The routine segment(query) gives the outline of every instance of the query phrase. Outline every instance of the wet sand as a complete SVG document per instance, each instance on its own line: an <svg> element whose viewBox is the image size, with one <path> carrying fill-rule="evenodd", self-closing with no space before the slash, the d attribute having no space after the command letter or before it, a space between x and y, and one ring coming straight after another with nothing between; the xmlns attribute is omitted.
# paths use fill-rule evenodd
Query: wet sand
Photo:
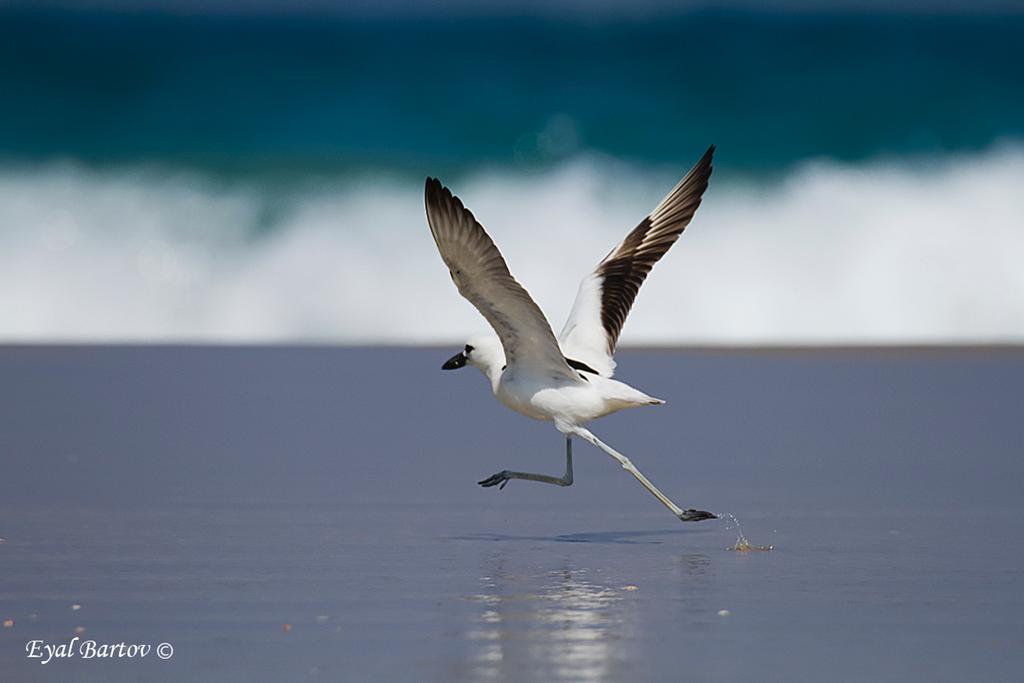
<svg viewBox="0 0 1024 683"><path fill-rule="evenodd" d="M515 481L500 492L474 483L503 468L561 474L563 443L552 427L506 412L476 372L441 373L449 349L13 347L0 349L0 623L1 680L529 680L1016 680L1024 663L1024 467L1020 391L1024 383L1024 350L769 351L651 350L622 353L620 377L668 401L666 406L622 413L594 423L593 432L626 454L679 505L736 514L752 544L775 546L772 552L733 553L737 534L720 520L681 525L606 455L581 443L575 449L576 484L565 489ZM172 658L28 660L27 641L68 642L76 630L101 643L172 643Z"/></svg>

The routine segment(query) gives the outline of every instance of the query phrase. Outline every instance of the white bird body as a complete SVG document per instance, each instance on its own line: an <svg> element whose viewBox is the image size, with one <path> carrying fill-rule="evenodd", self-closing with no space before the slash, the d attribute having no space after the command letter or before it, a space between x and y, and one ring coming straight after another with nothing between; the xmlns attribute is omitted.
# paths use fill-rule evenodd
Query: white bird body
<svg viewBox="0 0 1024 683"><path fill-rule="evenodd" d="M485 373L498 400L512 410L533 419L551 421L567 438L567 471L563 478L505 470L478 483L484 486L505 485L510 479L524 479L567 486L572 484L571 436L581 437L610 454L683 522L713 518L712 513L677 507L645 478L627 458L602 442L583 426L594 419L628 408L665 403L612 377L616 366L612 352L639 288L651 269L676 241L696 212L711 173L713 146L649 215L642 220L581 282L570 315L557 340L545 316L524 288L515 280L490 236L461 201L435 179L427 178L425 195L428 223L440 253L460 293L487 319L497 336L486 334L472 337L461 352L444 364L443 370L472 365Z"/></svg>
<svg viewBox="0 0 1024 683"><path fill-rule="evenodd" d="M598 376L585 380L552 384L544 378L520 371L507 378L505 371L494 394L507 407L531 418L555 422L556 426L560 424L581 426L593 420L627 408L664 404L662 400L654 398L622 382Z"/></svg>
<svg viewBox="0 0 1024 683"><path fill-rule="evenodd" d="M575 425L581 425L623 409L643 406L665 404L663 400L651 396L623 382L578 370L576 378L566 378L558 374L552 375L531 367L507 367L499 338L493 335L476 335L468 341L473 351L467 363L481 370L491 382L492 391L501 403L510 409L532 419Z"/></svg>

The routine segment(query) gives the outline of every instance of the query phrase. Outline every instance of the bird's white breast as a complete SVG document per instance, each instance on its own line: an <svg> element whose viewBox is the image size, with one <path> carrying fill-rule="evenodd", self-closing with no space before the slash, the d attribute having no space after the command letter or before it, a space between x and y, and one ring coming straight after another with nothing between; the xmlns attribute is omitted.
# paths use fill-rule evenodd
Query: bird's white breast
<svg viewBox="0 0 1024 683"><path fill-rule="evenodd" d="M551 390L551 383L522 372L513 373L505 370L494 387L494 392L497 398L508 408L533 419L544 420L550 420L555 417L541 406L536 405L535 399L542 391Z"/></svg>
<svg viewBox="0 0 1024 683"><path fill-rule="evenodd" d="M506 371L495 387L495 395L507 407L528 417L540 420L558 420L580 425L631 405L604 394L601 389L608 380L596 376L591 381L569 382L554 382L548 377L536 377L521 372L511 375Z"/></svg>

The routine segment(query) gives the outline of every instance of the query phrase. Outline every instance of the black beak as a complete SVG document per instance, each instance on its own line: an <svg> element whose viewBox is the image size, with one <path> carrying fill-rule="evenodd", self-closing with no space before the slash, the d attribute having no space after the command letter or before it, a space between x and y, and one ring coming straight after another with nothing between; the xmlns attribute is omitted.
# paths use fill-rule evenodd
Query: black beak
<svg viewBox="0 0 1024 683"><path fill-rule="evenodd" d="M442 370L450 370L459 369L465 366L467 361L467 357L464 351L461 351L449 359L442 366Z"/></svg>

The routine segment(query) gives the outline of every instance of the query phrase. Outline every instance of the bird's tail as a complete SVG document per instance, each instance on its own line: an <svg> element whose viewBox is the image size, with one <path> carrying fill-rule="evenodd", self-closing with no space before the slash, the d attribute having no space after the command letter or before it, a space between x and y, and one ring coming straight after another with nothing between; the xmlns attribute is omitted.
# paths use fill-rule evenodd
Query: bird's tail
<svg viewBox="0 0 1024 683"><path fill-rule="evenodd" d="M609 394L622 401L628 404L636 406L649 405L660 405L666 403L662 399L649 395L638 389L612 379L607 380L610 389Z"/></svg>

